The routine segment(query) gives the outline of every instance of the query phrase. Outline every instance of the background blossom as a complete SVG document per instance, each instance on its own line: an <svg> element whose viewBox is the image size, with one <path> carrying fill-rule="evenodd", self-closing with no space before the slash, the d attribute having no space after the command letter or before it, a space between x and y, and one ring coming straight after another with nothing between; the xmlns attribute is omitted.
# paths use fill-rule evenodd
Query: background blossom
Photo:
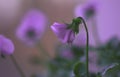
<svg viewBox="0 0 120 77"><path fill-rule="evenodd" d="M16 35L17 35L18 38L29 45L31 45L35 43L39 40L40 40L44 33L45 32L47 20L45 15L43 15L45 14L40 11L36 9L31 9L33 10L28 11L28 13L24 16L22 21L21 22L21 23L18 28L17 31Z"/></svg>
<svg viewBox="0 0 120 77"><path fill-rule="evenodd" d="M14 50L14 46L11 40L7 38L2 35L0 35L0 54L3 55L9 55L13 54Z"/></svg>
<svg viewBox="0 0 120 77"><path fill-rule="evenodd" d="M80 5L78 5L75 9L75 16L78 17L80 16L84 18L85 19L89 19L89 18L94 16L96 13L97 6L95 5L98 5L94 2L90 2Z"/></svg>

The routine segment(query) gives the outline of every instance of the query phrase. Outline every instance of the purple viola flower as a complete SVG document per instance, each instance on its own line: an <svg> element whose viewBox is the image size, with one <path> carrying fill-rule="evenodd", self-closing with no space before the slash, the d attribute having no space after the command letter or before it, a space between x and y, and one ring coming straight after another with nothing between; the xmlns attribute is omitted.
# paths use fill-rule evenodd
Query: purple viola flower
<svg viewBox="0 0 120 77"><path fill-rule="evenodd" d="M2 35L0 35L0 54L3 55L9 55L13 54L14 50L14 46L12 41L11 40L7 38Z"/></svg>
<svg viewBox="0 0 120 77"><path fill-rule="evenodd" d="M36 9L32 9L34 10L30 10L24 17L22 21L17 30L16 34L19 39L26 43L26 44L31 45L35 44L40 38L41 40L41 38L43 35L45 31L46 27L47 20L45 15L40 11Z"/></svg>
<svg viewBox="0 0 120 77"><path fill-rule="evenodd" d="M60 24L55 22L51 27L51 28L56 35L59 39L61 41L64 43L72 43L75 38L75 34L73 30L71 29L66 28L69 27L65 24Z"/></svg>
<svg viewBox="0 0 120 77"><path fill-rule="evenodd" d="M94 16L96 13L97 6L95 5L98 5L94 2L89 2L87 3L82 5L78 5L75 9L75 16L78 17L80 17L78 16L85 18L83 19L88 19Z"/></svg>

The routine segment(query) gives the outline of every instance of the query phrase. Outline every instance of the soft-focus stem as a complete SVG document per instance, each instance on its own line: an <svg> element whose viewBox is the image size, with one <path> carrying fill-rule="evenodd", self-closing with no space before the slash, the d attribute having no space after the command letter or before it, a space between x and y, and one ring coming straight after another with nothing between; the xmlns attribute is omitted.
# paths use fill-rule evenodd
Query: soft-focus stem
<svg viewBox="0 0 120 77"><path fill-rule="evenodd" d="M21 77L25 77L25 75L20 67L16 61L13 55L9 56L11 57L11 59L13 62L16 68L19 72L21 76Z"/></svg>
<svg viewBox="0 0 120 77"><path fill-rule="evenodd" d="M48 52L44 49L43 45L41 45L40 43L37 45L39 49L39 51L40 55L42 51L42 55L44 55L46 57L45 60L42 61L42 63L45 68L45 69L49 69L47 67L49 66L47 65L51 57ZM47 58L47 59L46 60L46 58Z"/></svg>
<svg viewBox="0 0 120 77"><path fill-rule="evenodd" d="M99 45L100 45L100 39L98 31L97 25L95 17L93 17L92 20L92 26L93 36L96 44Z"/></svg>
<svg viewBox="0 0 120 77"><path fill-rule="evenodd" d="M80 18L82 21L84 25L86 32L86 39L87 37L86 42L86 73L87 77L89 77L89 52L88 54L89 48L89 34L87 26L84 19L81 17Z"/></svg>
<svg viewBox="0 0 120 77"><path fill-rule="evenodd" d="M50 56L47 51L43 48L43 47L40 43L38 44L39 52L41 51L43 55L47 57L49 60ZM40 54L41 54L41 53L40 52Z"/></svg>

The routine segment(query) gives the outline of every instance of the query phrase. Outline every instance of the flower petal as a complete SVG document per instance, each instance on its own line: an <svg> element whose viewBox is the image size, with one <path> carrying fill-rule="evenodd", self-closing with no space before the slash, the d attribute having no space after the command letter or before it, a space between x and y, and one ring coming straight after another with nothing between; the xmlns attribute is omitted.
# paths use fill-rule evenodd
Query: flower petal
<svg viewBox="0 0 120 77"><path fill-rule="evenodd" d="M29 11L23 18L22 23L21 21L20 25L17 30L16 35L20 40L28 44L28 45L32 44L31 45L35 43L36 43L37 40L41 39L41 38L43 35L45 31L47 23L46 25L47 21L47 19L45 15L40 11L36 9L33 9ZM35 39L33 40L32 41L30 37L27 37L27 34L29 31L30 30L32 29L35 35L35 37L32 37Z"/></svg>
<svg viewBox="0 0 120 77"><path fill-rule="evenodd" d="M71 29L67 29L67 25L65 24L54 23L51 27L51 28L55 34L59 39L61 41L64 43L71 43L74 39L75 35L73 31Z"/></svg>
<svg viewBox="0 0 120 77"><path fill-rule="evenodd" d="M5 36L0 35L0 50L3 55L9 55L13 54L14 50L14 46L11 40L7 38L3 37Z"/></svg>

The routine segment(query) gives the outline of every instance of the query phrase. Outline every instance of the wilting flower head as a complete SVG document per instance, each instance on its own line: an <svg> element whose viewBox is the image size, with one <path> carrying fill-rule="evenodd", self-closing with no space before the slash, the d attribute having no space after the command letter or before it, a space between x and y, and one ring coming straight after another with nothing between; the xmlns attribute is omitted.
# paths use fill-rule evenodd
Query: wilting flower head
<svg viewBox="0 0 120 77"><path fill-rule="evenodd" d="M14 46L11 40L7 38L2 35L0 35L0 54L3 55L9 55L13 54L14 48Z"/></svg>
<svg viewBox="0 0 120 77"><path fill-rule="evenodd" d="M65 24L60 24L55 22L51 27L53 31L59 39L61 41L64 43L72 43L75 38L75 34L72 29L68 29L67 27L69 27Z"/></svg>
<svg viewBox="0 0 120 77"><path fill-rule="evenodd" d="M97 10L96 5L98 5L94 2L89 2L87 3L82 5L78 5L75 9L75 16L78 17L80 16L84 18L84 19L88 19L92 17L96 14L96 8Z"/></svg>
<svg viewBox="0 0 120 77"><path fill-rule="evenodd" d="M41 11L34 9L32 10L30 10L24 17L22 21L17 30L16 34L18 38L29 45L35 44L42 36L46 28L46 24L47 22L46 17Z"/></svg>

